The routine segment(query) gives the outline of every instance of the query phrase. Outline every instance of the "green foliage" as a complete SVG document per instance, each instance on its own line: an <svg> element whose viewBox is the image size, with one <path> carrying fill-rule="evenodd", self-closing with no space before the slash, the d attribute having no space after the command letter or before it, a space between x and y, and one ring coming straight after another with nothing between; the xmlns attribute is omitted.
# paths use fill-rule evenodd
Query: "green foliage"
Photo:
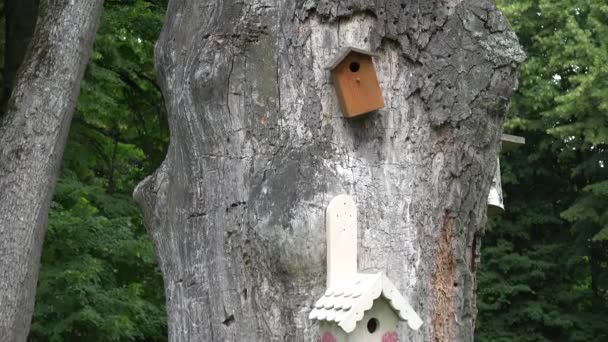
<svg viewBox="0 0 608 342"><path fill-rule="evenodd" d="M161 28L165 5L143 0L107 2L90 63L87 69L65 153L61 175L52 202L47 233L45 238L35 311L29 341L166 341L166 320L162 280L151 242L144 231L141 215L130 197L136 183L158 166L164 156L168 138L165 113L161 96L154 80L153 47Z"/></svg>
<svg viewBox="0 0 608 342"><path fill-rule="evenodd" d="M503 0L498 3L516 31L528 55L528 59L522 68L520 87L515 95L506 128L526 137L527 146L503 157L503 185L505 189L507 213L491 222L484 240L478 290L479 313L477 341L608 341L608 239L608 172L606 168L608 148L608 5L603 1Z"/></svg>
<svg viewBox="0 0 608 342"><path fill-rule="evenodd" d="M84 129L81 133L95 139L95 135L130 145L136 145L146 158L141 160L144 174L148 174L163 160L167 139L167 127L163 101L155 81L153 62L153 47L162 27L163 9L148 1L138 0L107 4L95 42L94 48L84 81L82 82L77 114L74 120L74 125ZM105 152L91 157L100 157L107 165L111 163L112 153Z"/></svg>
<svg viewBox="0 0 608 342"><path fill-rule="evenodd" d="M57 187L50 216L42 262L43 266L39 281L36 310L30 339L34 341L42 340L57 341L98 341L163 340L165 329L162 287L152 246L142 230L141 219L130 198L126 195L108 194L100 184L82 184L73 173L66 169Z"/></svg>

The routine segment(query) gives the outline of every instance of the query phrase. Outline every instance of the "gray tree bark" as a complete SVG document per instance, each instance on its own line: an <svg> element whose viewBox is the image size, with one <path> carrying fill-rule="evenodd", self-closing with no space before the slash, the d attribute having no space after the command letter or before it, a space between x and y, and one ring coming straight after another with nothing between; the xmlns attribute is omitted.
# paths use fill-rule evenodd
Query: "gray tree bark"
<svg viewBox="0 0 608 342"><path fill-rule="evenodd" d="M26 341L33 309L40 258L47 218L48 209L56 180L73 112L79 92L79 87L88 59L102 6L103 0L67 0L59 1L43 0L40 4L40 13L34 36L23 63L16 76L12 93L7 105L7 111L0 124L0 335L3 341Z"/></svg>
<svg viewBox="0 0 608 342"><path fill-rule="evenodd" d="M496 162L504 114L516 82L516 67L524 56L508 23L489 0L384 1L364 0L281 0L209 1L171 0L156 53L158 75L168 108L171 138L168 154L160 168L137 187L134 196L143 209L145 221L156 247L165 281L170 341L313 341L318 337L316 324L306 319L312 304L323 293L325 284L325 207L334 196L346 192L356 199L359 209L359 269L365 272L386 271L425 322L416 333L401 324L399 333L402 341L472 341L476 316L474 266L478 237L485 223L486 201ZM350 45L380 53L375 62L387 107L360 120L343 119L326 66L342 47Z"/></svg>

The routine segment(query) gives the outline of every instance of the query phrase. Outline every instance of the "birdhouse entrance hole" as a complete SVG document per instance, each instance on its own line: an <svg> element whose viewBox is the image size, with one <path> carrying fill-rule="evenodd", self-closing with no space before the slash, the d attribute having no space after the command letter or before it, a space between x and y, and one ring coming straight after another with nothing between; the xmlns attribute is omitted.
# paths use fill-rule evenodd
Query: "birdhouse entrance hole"
<svg viewBox="0 0 608 342"><path fill-rule="evenodd" d="M350 63L349 67L352 73L353 72L358 72L360 68L360 64L357 62L353 62L351 63Z"/></svg>
<svg viewBox="0 0 608 342"><path fill-rule="evenodd" d="M379 321L375 318L371 318L368 322L367 325L367 329L370 334L372 334L378 329L379 325Z"/></svg>

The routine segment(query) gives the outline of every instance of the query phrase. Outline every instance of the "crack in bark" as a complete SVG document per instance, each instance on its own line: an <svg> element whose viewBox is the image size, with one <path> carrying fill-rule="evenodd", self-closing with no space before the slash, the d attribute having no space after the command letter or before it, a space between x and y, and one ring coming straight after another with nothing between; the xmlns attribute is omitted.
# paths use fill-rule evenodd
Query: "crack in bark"
<svg viewBox="0 0 608 342"><path fill-rule="evenodd" d="M453 318L455 314L454 289L456 267L456 263L453 248L453 231L455 218L451 216L450 211L444 211L442 219L442 224L434 258L434 267L432 285L433 301L431 323L433 331L433 341L439 342L450 341L454 341Z"/></svg>
<svg viewBox="0 0 608 342"><path fill-rule="evenodd" d="M225 318L222 322L222 324L228 327L234 323L235 322L235 318L233 314L231 314Z"/></svg>

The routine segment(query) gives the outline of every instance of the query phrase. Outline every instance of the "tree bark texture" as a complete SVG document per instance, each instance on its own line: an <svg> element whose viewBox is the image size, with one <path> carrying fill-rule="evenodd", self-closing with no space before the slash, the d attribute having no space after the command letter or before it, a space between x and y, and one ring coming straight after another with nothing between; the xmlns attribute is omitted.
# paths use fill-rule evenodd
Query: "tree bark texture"
<svg viewBox="0 0 608 342"><path fill-rule="evenodd" d="M30 42L33 35L37 18L38 0L4 0L5 24L5 36L3 82L3 86L1 102L2 112L4 112L5 105L10 95L15 75L23 60ZM1 118L4 113L0 113Z"/></svg>
<svg viewBox="0 0 608 342"><path fill-rule="evenodd" d="M88 59L102 7L103 0L69 0L53 1L49 0L40 2L40 14L33 39L22 66L16 76L12 94L7 105L7 111L0 124L0 335L4 341L25 341L28 334L34 303L36 285L43 239L46 226L47 215L80 85Z"/></svg>
<svg viewBox="0 0 608 342"><path fill-rule="evenodd" d="M486 201L496 162L504 114L516 83L516 67L524 57L517 40L505 19L489 0L449 1L345 0L221 1L172 0L169 4L165 26L156 49L157 71L168 108L171 140L166 159L158 170L139 185L134 194L143 209L146 225L154 240L165 281L170 341L313 341L318 338L317 325L307 319L312 304L325 292L325 208L333 197L344 192L354 196L359 208L359 271L368 272L384 271L392 279L424 321L422 328L415 332L400 324L400 341L472 341L475 321L475 241L485 223ZM356 120L343 119L328 70L323 69L344 46L353 46L380 53L374 60L386 103L386 108Z"/></svg>

